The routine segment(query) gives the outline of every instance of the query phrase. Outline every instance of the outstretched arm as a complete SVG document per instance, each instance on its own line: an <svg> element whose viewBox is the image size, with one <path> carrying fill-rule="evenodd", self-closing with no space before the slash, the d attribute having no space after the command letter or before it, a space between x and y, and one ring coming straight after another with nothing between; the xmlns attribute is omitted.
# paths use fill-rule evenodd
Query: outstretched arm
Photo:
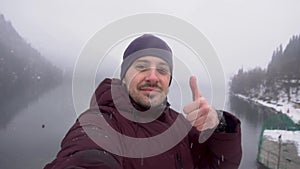
<svg viewBox="0 0 300 169"><path fill-rule="evenodd" d="M74 169L122 169L122 158L118 156L112 154L104 150L100 145L110 146L118 149L118 140L113 136L108 132L106 132L103 120L105 120L105 116L94 113L90 109L79 117L76 122L71 128L66 135L61 144L61 149L56 158L51 163L46 165L44 169L67 169L65 168Z"/></svg>

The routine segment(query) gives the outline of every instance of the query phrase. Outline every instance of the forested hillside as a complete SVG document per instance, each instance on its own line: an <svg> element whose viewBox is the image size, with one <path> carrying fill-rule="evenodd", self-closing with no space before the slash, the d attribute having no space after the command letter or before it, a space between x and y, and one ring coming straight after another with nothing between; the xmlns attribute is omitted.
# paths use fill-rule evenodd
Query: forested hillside
<svg viewBox="0 0 300 169"><path fill-rule="evenodd" d="M281 44L273 53L272 58L268 65L266 69L258 67L251 70L245 71L241 68L238 72L231 80L230 86L230 90L232 93L241 94L248 96L270 101L276 101L282 98L286 98L288 101L299 102L300 76L300 36L298 35L292 37L284 50Z"/></svg>
<svg viewBox="0 0 300 169"><path fill-rule="evenodd" d="M5 20L4 16L0 14L0 106L1 122L10 118L14 112L23 107L33 99L62 81L62 71L47 60L35 49L19 35L10 22Z"/></svg>

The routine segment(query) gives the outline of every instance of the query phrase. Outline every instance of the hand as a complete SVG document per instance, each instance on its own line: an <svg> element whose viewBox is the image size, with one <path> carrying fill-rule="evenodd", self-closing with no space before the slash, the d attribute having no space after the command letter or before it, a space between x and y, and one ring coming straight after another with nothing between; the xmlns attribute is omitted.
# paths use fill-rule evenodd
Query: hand
<svg viewBox="0 0 300 169"><path fill-rule="evenodd" d="M197 85L197 80L195 76L191 76L190 79L190 86L192 93L193 97L193 101L185 106L183 110L186 115L186 119L195 127L196 127L198 131L203 131L207 129L211 129L216 127L219 123L217 112L208 104L206 100L202 95Z"/></svg>

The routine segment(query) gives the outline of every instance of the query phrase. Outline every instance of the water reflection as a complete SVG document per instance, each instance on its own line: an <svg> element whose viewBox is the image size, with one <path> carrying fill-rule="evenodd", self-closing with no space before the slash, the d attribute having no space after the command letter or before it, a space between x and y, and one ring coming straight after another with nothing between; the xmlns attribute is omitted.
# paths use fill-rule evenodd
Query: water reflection
<svg viewBox="0 0 300 169"><path fill-rule="evenodd" d="M5 128L0 128L0 168L18 169L23 168L21 169L43 168L44 164L52 160L55 156L59 149L60 143L67 131L74 122L76 116L74 112L71 91L71 82L64 82L64 83L43 94L30 103L25 103L23 108L12 116L5 126Z"/></svg>
<svg viewBox="0 0 300 169"><path fill-rule="evenodd" d="M19 91L15 91L4 98L1 98L0 103L1 110L0 111L1 118L0 119L0 129L6 127L16 115L24 109L29 106L30 103L34 103L35 102L44 94L51 90L60 83L59 81L55 81L46 85L41 85L34 83L29 87L26 87L26 90Z"/></svg>
<svg viewBox="0 0 300 169"><path fill-rule="evenodd" d="M242 141L243 153L242 162L240 168L241 169L250 168L252 169L257 168L256 159L257 154L258 150L258 146L259 138L263 122L267 118L274 113L273 111L268 108L257 105L241 99L235 96L230 95L229 97L229 101L227 104L229 111L236 115L241 121L242 125Z"/></svg>

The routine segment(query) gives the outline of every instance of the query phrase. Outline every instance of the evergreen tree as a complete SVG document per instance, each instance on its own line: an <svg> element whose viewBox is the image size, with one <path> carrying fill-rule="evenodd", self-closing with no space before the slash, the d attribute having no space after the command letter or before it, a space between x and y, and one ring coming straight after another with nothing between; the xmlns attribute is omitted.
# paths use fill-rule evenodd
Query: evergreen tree
<svg viewBox="0 0 300 169"><path fill-rule="evenodd" d="M284 50L281 44L273 53L271 61L269 63L266 70L264 70L258 67L254 69L248 71L244 71L243 69L238 70L238 73L232 77L230 84L230 91L234 93L238 93L243 94L250 96L254 96L265 87L264 97L270 97L275 100L279 97L279 91L285 91L285 92L289 102L291 98L291 89L294 88L296 89L296 94L298 94L300 86L300 65L299 67L300 59L300 35L292 37Z"/></svg>

